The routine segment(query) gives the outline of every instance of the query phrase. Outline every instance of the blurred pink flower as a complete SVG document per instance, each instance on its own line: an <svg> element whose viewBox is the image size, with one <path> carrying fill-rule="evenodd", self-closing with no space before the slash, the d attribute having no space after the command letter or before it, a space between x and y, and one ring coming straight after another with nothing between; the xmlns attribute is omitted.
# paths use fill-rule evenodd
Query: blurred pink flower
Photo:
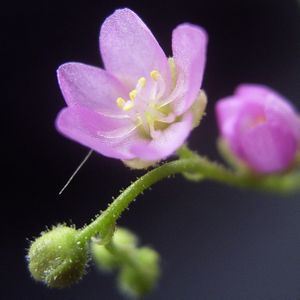
<svg viewBox="0 0 300 300"><path fill-rule="evenodd" d="M216 105L216 112L221 135L234 155L244 162L249 168L258 173L268 173L282 171L288 168L293 162L299 149L300 133L300 120L294 109L285 98L266 86L246 84L238 87L233 95L220 100Z"/></svg>
<svg viewBox="0 0 300 300"><path fill-rule="evenodd" d="M129 9L119 9L106 19L101 28L100 35L100 49L105 67L105 70L80 63L66 63L58 68L58 79L62 93L68 106L59 113L56 124L58 130L68 137L106 156L123 160L133 167L143 167L155 161L166 158L182 145L195 125L198 124L206 105L206 98L204 93L200 91L205 64L207 37L205 31L200 27L189 24L181 24L173 31L172 40L173 58L168 59L149 29L135 13Z"/></svg>

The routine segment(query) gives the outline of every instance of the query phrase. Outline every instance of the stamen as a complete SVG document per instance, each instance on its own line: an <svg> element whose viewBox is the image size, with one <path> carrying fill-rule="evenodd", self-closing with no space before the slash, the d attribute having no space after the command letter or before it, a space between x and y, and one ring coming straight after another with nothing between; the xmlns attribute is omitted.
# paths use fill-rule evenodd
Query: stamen
<svg viewBox="0 0 300 300"><path fill-rule="evenodd" d="M166 119L164 112L160 112L160 105L159 101L163 94L165 90L165 83L159 71L154 69L150 73L151 81L151 85L146 90L142 90L145 86L147 82L146 77L140 77L137 81L135 88L128 92L129 96L125 98L119 97L116 100L117 106L121 109L126 112L131 111L133 108L133 113L129 112L128 116L136 123L136 127L142 125L146 133L153 137L159 132L154 125L156 121L160 121L162 119L162 123L168 123L168 119Z"/></svg>
<svg viewBox="0 0 300 300"><path fill-rule="evenodd" d="M134 89L129 93L129 96L132 101L135 100L135 99L137 95L137 91L138 90Z"/></svg>
<svg viewBox="0 0 300 300"><path fill-rule="evenodd" d="M151 71L150 75L153 80L156 81L157 81L160 75L160 73L156 70L152 70L154 71Z"/></svg>
<svg viewBox="0 0 300 300"><path fill-rule="evenodd" d="M145 115L147 123L149 130L150 136L153 138L159 134L159 132L155 130L154 126L155 118L150 114L152 113L146 112Z"/></svg>
<svg viewBox="0 0 300 300"><path fill-rule="evenodd" d="M141 77L138 81L137 86L137 88L141 88L145 87L146 83L146 78L145 77Z"/></svg>
<svg viewBox="0 0 300 300"><path fill-rule="evenodd" d="M116 100L117 105L119 108L123 108L125 104L125 100L121 97L118 97Z"/></svg>
<svg viewBox="0 0 300 300"><path fill-rule="evenodd" d="M134 103L131 101L127 101L123 107L124 112L125 111L128 111L132 109L134 107Z"/></svg>

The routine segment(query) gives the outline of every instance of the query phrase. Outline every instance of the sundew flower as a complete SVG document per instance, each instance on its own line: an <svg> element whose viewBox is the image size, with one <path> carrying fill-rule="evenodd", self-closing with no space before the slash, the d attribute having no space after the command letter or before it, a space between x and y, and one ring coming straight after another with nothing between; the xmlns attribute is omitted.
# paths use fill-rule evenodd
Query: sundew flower
<svg viewBox="0 0 300 300"><path fill-rule="evenodd" d="M290 167L294 160L299 149L300 137L300 121L299 117L289 102L285 98L269 88L261 85L257 85L245 84L238 87L233 95L218 101L216 107L216 111L218 123L222 138L227 144L234 155L246 164L249 168L258 173L269 173L283 171Z"/></svg>
<svg viewBox="0 0 300 300"><path fill-rule="evenodd" d="M66 63L58 68L58 81L67 105L59 114L56 123L58 130L66 136L106 156L123 160L131 167L144 167L167 157L183 144L191 131L199 122L206 105L206 98L204 92L200 91L205 66L207 38L205 31L200 27L189 24L182 24L175 28L172 35L172 43L173 57L168 59L149 29L137 15L128 8L117 10L104 21L100 33L100 49L105 70L80 63Z"/></svg>

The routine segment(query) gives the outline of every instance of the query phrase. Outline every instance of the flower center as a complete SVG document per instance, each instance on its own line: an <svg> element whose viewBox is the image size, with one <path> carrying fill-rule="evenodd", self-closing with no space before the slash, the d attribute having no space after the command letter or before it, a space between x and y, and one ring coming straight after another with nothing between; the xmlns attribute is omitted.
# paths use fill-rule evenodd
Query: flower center
<svg viewBox="0 0 300 300"><path fill-rule="evenodd" d="M170 123L174 121L175 117L171 112L170 105L165 105L162 100L165 92L166 86L165 82L158 70L152 70L147 79L144 77L139 78L134 89L129 92L127 100L121 97L116 98L116 103L118 107L127 113L127 114L138 127L142 129L142 133L149 137L153 138L158 135L160 131L168 127Z"/></svg>

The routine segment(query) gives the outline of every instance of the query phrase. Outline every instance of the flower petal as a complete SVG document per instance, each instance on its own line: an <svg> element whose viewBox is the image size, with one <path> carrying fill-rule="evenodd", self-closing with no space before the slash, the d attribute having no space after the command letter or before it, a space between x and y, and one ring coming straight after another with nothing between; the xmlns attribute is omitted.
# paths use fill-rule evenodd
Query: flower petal
<svg viewBox="0 0 300 300"><path fill-rule="evenodd" d="M198 26L187 24L181 24L173 31L172 40L172 46L174 59L176 67L177 81L175 89L171 96L173 105L175 112L179 115L186 111L193 103L197 96L201 87L205 65L206 59L207 35L204 29Z"/></svg>
<svg viewBox="0 0 300 300"><path fill-rule="evenodd" d="M236 120L240 111L242 106L241 105L240 100L234 97L227 97L222 99L217 102L215 107L218 126L220 128L221 134L227 138L231 138L231 137L235 132L235 128Z"/></svg>
<svg viewBox="0 0 300 300"><path fill-rule="evenodd" d="M242 152L241 158L243 158L251 168L260 173L269 173L279 171L287 168L292 162L295 156L297 149L297 140L291 136L291 133L284 130L280 127L273 127L266 123L265 124L259 125L251 129L244 132L240 137L240 145Z"/></svg>
<svg viewBox="0 0 300 300"><path fill-rule="evenodd" d="M267 119L269 123L275 124L285 124L285 129L289 131L294 133L295 137L299 139L300 135L300 122L299 117L291 103L286 98L275 91L268 87L263 85L249 84L243 84L238 86L235 92L238 97L240 97L242 101L256 102L264 106L265 114Z"/></svg>
<svg viewBox="0 0 300 300"><path fill-rule="evenodd" d="M273 126L280 126L282 131L284 131L288 132L293 135L295 139L300 140L300 119L298 115L297 115L295 111L288 111L283 108L284 107L279 107L275 104L272 106L268 106L270 107L265 108L265 113L269 124Z"/></svg>
<svg viewBox="0 0 300 300"><path fill-rule="evenodd" d="M259 102L267 107L276 107L274 108L280 110L282 109L289 112L295 111L288 99L268 87L263 85L251 84L242 84L237 87L235 91L235 95L241 98L242 101L248 100L251 101L255 101Z"/></svg>
<svg viewBox="0 0 300 300"><path fill-rule="evenodd" d="M268 87L263 85L255 84L240 84L235 90L234 94L241 97L240 98L241 100L257 98L262 99L262 101L265 101L269 94L275 94L275 92Z"/></svg>
<svg viewBox="0 0 300 300"><path fill-rule="evenodd" d="M56 127L61 133L74 140L106 156L121 159L133 159L134 157L129 150L133 143L135 143L137 138L136 126L127 120L111 118L98 114L93 111L83 107L76 106L63 109L58 116L56 123Z"/></svg>
<svg viewBox="0 0 300 300"><path fill-rule="evenodd" d="M66 102L70 106L74 106L78 105L89 108L107 115L120 116L125 113L117 107L116 102L117 97L121 97L127 95L128 90L113 76L107 72L99 68L80 63L67 63L60 66L57 72L58 79L60 87Z"/></svg>
<svg viewBox="0 0 300 300"><path fill-rule="evenodd" d="M191 112L189 112L184 115L182 121L178 122L172 124L166 129L160 132L160 134L157 138L150 141L145 140L141 141L136 144L131 148L131 152L137 157L142 160L150 161L154 161L163 159L167 157L177 150L184 142L188 136L193 127L193 116Z"/></svg>
<svg viewBox="0 0 300 300"><path fill-rule="evenodd" d="M100 35L100 48L104 64L106 69L117 77L131 88L133 88L140 77L149 75L152 70L158 70L168 83L170 79L170 72L166 56L151 32L143 22L134 12L129 9L119 9L106 19L101 28Z"/></svg>

